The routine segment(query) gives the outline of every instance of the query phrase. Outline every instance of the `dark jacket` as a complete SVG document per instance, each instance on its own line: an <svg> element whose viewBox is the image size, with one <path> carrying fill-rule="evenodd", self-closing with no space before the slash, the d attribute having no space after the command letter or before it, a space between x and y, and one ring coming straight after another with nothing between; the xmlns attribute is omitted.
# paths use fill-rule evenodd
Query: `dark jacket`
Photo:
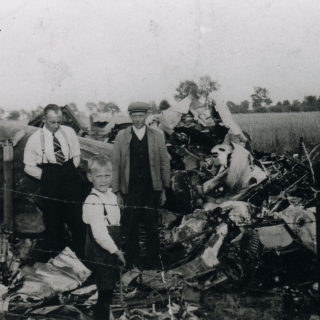
<svg viewBox="0 0 320 320"><path fill-rule="evenodd" d="M166 147L164 138L161 132L146 126L146 131L148 139L149 156L152 181L154 191L162 191L163 187L170 188L170 162ZM115 193L119 191L124 194L128 194L129 187L130 165L130 144L132 136L132 128L131 126L121 131L118 134L115 140L111 156L113 168L112 191Z"/></svg>

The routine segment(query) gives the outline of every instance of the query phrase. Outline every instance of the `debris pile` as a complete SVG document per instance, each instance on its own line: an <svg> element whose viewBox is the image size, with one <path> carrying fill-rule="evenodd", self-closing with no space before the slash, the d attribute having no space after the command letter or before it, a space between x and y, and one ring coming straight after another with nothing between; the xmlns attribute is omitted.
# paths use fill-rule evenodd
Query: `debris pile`
<svg viewBox="0 0 320 320"><path fill-rule="evenodd" d="M316 260L317 247L316 238L315 195L320 182L310 167L310 159L319 164L316 152L310 153L313 157L299 161L289 156L252 152L249 136L241 131L226 107L211 105L207 109L187 98L159 114L147 117L148 125L162 132L165 136L172 169L172 183L166 206L159 211L161 223L160 231L162 270L119 270L123 275L111 307L116 319L203 319L220 318L223 312L218 307L226 294L242 294L240 302L253 308L258 307L243 294L255 296L256 301L272 301L278 305L280 314L288 304L293 310L310 309L310 304L318 298L316 279L318 275ZM92 315L92 307L97 301L96 287L90 283L90 272L74 255L68 248L46 264L37 263L31 267L19 262L12 273L7 287L1 287L2 297L2 311L8 310L10 314L27 312L31 319L63 316L72 319L89 319ZM108 133L107 142L112 143L116 134L122 126L126 128L126 123L115 124ZM141 232L140 239L141 247L145 249L145 235ZM233 305L237 310L237 303L224 298L225 304ZM6 260L5 256L0 256L1 262ZM40 306L46 306L40 309L34 309Z"/></svg>

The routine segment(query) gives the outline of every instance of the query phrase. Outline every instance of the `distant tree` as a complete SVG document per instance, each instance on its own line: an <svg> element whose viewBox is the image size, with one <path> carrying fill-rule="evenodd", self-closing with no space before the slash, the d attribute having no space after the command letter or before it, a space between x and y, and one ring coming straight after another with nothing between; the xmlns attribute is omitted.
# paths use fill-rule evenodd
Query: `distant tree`
<svg viewBox="0 0 320 320"><path fill-rule="evenodd" d="M162 100L160 103L159 107L159 111L161 112L168 109L169 107L170 109L170 104L166 101L168 100Z"/></svg>
<svg viewBox="0 0 320 320"><path fill-rule="evenodd" d="M243 101L242 101L240 105L237 105L231 101L229 101L226 103L231 113L235 114L240 113L242 114L250 112L249 111L249 105L250 105L249 101L245 100Z"/></svg>
<svg viewBox="0 0 320 320"><path fill-rule="evenodd" d="M300 101L298 100L294 100L291 105L291 112L301 112L302 110L302 105Z"/></svg>
<svg viewBox="0 0 320 320"><path fill-rule="evenodd" d="M174 98L178 101L179 101L189 96L190 96L196 99L199 99L200 95L198 85L193 81L187 80L185 81L180 83L180 84L176 89L176 90L178 93L174 95Z"/></svg>
<svg viewBox="0 0 320 320"><path fill-rule="evenodd" d="M0 120L3 120L4 111L1 107L0 110Z"/></svg>
<svg viewBox="0 0 320 320"><path fill-rule="evenodd" d="M240 112L238 113L248 113L249 111L250 102L246 100L245 100L241 102L240 107Z"/></svg>
<svg viewBox="0 0 320 320"><path fill-rule="evenodd" d="M8 120L19 120L20 116L20 112L16 110L12 111L11 111L8 116L7 119Z"/></svg>
<svg viewBox="0 0 320 320"><path fill-rule="evenodd" d="M148 112L150 114L155 114L159 113L159 112L158 108L155 102L154 101L152 101L150 102L149 103L150 108Z"/></svg>
<svg viewBox="0 0 320 320"><path fill-rule="evenodd" d="M91 102L87 102L89 103L86 103L86 107L91 113L94 112L98 112L98 107L95 103Z"/></svg>
<svg viewBox="0 0 320 320"><path fill-rule="evenodd" d="M258 108L267 106L271 104L272 102L272 101L269 97L269 92L267 89L259 87L254 87L254 94L251 95L252 100L253 102L252 106L254 110Z"/></svg>
<svg viewBox="0 0 320 320"><path fill-rule="evenodd" d="M237 107L240 107L231 101L227 101L226 104L228 107L230 111L230 112L234 114L239 113L239 108Z"/></svg>
<svg viewBox="0 0 320 320"><path fill-rule="evenodd" d="M268 111L269 110L265 107L261 106L262 107L257 107L252 111L255 113L267 113Z"/></svg>
<svg viewBox="0 0 320 320"><path fill-rule="evenodd" d="M119 113L120 111L119 107L113 102L106 103L101 101L98 104L98 112L105 113L111 113L111 115L116 114L114 113Z"/></svg>
<svg viewBox="0 0 320 320"><path fill-rule="evenodd" d="M302 110L305 111L317 111L317 98L316 96L308 95L310 96L305 96L303 101L302 104Z"/></svg>
<svg viewBox="0 0 320 320"><path fill-rule="evenodd" d="M279 113L284 112L283 110L283 106L281 102L278 102L275 106L271 106L268 108L268 112L273 113Z"/></svg>
<svg viewBox="0 0 320 320"><path fill-rule="evenodd" d="M77 115L79 115L79 111L75 103L69 103L68 105L73 112Z"/></svg>
<svg viewBox="0 0 320 320"><path fill-rule="evenodd" d="M208 75L204 75L206 76L200 77L199 88L198 92L200 96L201 96L205 98L205 104L207 107L208 102L208 98L211 92L216 91L217 91L217 82L211 80L210 76Z"/></svg>

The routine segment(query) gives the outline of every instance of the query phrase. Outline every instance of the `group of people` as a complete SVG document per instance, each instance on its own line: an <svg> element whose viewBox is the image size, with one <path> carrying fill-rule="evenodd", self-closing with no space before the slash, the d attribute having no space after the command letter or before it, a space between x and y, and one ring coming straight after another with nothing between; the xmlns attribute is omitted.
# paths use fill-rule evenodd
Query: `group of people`
<svg viewBox="0 0 320 320"><path fill-rule="evenodd" d="M50 104L44 108L44 126L30 137L26 145L24 155L25 172L40 181L43 204L43 214L46 227L45 246L53 252L59 252L64 247L64 223L68 228L73 238L73 247L79 258L85 258L92 262L92 268L98 291L98 301L96 307L96 319L108 319L110 306L119 271L118 262L130 269L136 267L141 268L139 248L139 223L144 222L147 237L145 269L161 269L160 248L158 229L158 208L166 202L166 190L170 185L170 163L163 134L145 125L149 104L141 102L136 102L129 105L128 110L133 125L119 132L115 140L110 158L102 154L94 156L88 161L87 177L93 188L83 204L80 176L77 168L80 162L81 151L78 139L72 128L61 125L62 115L60 108L56 105ZM121 246L121 230L123 230L125 239L124 255Z"/></svg>

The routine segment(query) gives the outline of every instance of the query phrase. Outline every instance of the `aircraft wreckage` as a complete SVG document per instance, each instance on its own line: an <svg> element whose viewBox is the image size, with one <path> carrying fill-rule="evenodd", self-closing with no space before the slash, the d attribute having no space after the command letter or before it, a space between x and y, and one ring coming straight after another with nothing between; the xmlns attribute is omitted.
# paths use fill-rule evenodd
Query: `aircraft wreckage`
<svg viewBox="0 0 320 320"><path fill-rule="evenodd" d="M213 299L203 297L228 292L273 292L278 289L284 292L295 308L304 299L303 290L309 292L309 303L317 294L316 285L317 277L316 204L315 195L320 183L317 174L312 168L317 168L320 162L318 146L300 161L288 156L255 152L251 149L249 136L243 132L234 121L228 109L222 105L212 105L208 109L187 98L159 114L149 116L147 124L161 131L165 136L172 169L171 188L166 206L160 209L161 225L160 229L162 270L145 270L133 269L123 273L118 292L113 302L113 313L124 319L154 319L207 318L209 305L214 309ZM1 231L1 244L0 261L2 266L1 313L29 315L29 319L58 318L62 316L72 319L90 319L91 309L97 298L96 287L90 283L90 271L68 247L55 258L45 263L35 261L41 254L41 236L45 228L42 218L39 184L23 172L23 151L28 138L37 128L21 125L11 122L0 122L0 133L3 149L0 180L1 196L0 214L4 219ZM118 131L131 124L123 122L110 127L104 142L79 137L81 152L81 163L78 171L83 177L84 199L90 187L84 173L87 160L96 153L111 154L113 141ZM141 229L140 236L141 248L145 250L145 235ZM206 310L202 305L206 301Z"/></svg>

